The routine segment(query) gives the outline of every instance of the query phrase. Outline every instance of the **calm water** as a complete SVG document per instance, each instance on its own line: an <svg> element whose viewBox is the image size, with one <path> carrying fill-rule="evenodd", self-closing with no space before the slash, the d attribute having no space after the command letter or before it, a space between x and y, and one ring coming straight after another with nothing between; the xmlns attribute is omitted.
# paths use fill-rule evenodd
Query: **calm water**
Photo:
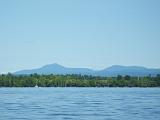
<svg viewBox="0 0 160 120"><path fill-rule="evenodd" d="M0 120L59 120L115 120L160 120L160 88L0 88Z"/></svg>

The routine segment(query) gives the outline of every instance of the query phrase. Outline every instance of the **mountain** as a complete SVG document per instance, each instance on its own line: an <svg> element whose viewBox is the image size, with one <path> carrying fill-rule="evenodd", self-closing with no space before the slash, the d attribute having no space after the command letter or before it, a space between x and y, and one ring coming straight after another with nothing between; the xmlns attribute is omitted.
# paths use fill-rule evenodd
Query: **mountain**
<svg viewBox="0 0 160 120"><path fill-rule="evenodd" d="M114 65L110 67L103 70L97 72L96 74L100 76L112 76L123 75L138 76L146 76L150 75L154 76L158 74L160 74L160 69L151 69L143 67L137 66L126 66Z"/></svg>
<svg viewBox="0 0 160 120"><path fill-rule="evenodd" d="M85 75L83 74L89 75L93 73L94 71L90 69L86 68L68 68L55 63L56 64L52 64L44 66L40 68L28 70L23 70L15 72L15 74L31 74L35 73L40 74L81 74Z"/></svg>
<svg viewBox="0 0 160 120"><path fill-rule="evenodd" d="M20 75L23 74L23 75L36 73L39 74L64 74L62 75L69 74L79 74L86 75L103 76L113 76L122 75L139 76L146 76L150 75L154 76L158 74L160 74L160 69L151 69L143 67L137 66L126 66L114 65L105 69L97 71L91 70L93 69L83 68L71 68L65 67L55 63L56 64L52 64L44 66L40 68L28 70L23 70L15 72L14 74Z"/></svg>

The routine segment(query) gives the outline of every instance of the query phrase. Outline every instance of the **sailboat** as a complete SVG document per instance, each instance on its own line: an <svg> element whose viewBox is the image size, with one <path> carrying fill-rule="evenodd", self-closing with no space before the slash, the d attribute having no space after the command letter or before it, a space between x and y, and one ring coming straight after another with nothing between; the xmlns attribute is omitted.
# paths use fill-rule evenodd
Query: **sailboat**
<svg viewBox="0 0 160 120"><path fill-rule="evenodd" d="M38 84L37 86L38 80L36 80L36 83L35 88L38 88Z"/></svg>
<svg viewBox="0 0 160 120"><path fill-rule="evenodd" d="M36 83L35 88L38 88L38 85Z"/></svg>

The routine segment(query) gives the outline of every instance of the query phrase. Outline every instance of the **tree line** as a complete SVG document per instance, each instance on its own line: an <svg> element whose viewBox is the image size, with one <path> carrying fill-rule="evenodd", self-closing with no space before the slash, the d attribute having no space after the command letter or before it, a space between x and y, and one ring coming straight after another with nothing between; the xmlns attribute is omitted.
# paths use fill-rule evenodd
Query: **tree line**
<svg viewBox="0 0 160 120"><path fill-rule="evenodd" d="M1 74L0 77L0 87L33 87L37 86L42 87L160 87L160 77L159 73L157 76L151 77L153 76L137 77L132 77L128 75L124 76L119 75L116 77L105 77L86 75L63 75L52 75L54 74L48 75L41 75L37 74L25 75L14 75L9 73L7 74Z"/></svg>

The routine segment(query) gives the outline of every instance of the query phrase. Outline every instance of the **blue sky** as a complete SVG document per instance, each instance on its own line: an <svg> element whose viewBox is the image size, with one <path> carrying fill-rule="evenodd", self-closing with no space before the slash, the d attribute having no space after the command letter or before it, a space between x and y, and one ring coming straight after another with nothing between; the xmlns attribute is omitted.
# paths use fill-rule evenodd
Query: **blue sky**
<svg viewBox="0 0 160 120"><path fill-rule="evenodd" d="M24 0L0 0L0 73L8 72L12 72L17 70L33 68L39 67L45 65L45 64L56 63L71 67L87 67L95 69L101 69L115 64L124 65L137 65L149 67L160 68L160 0Z"/></svg>

